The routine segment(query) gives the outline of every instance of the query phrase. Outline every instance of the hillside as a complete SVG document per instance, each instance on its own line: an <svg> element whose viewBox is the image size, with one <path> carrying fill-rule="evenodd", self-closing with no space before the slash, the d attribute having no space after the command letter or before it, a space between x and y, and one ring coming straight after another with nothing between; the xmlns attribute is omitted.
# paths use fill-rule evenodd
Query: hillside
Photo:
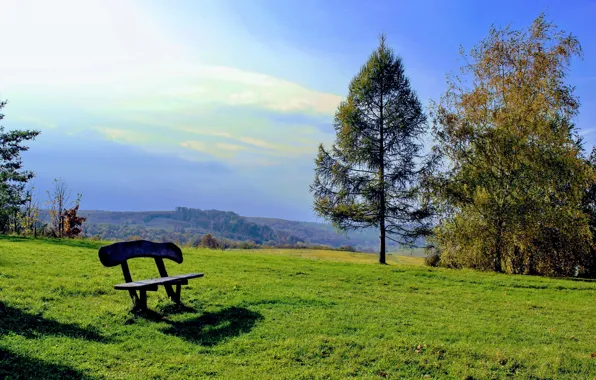
<svg viewBox="0 0 596 380"><path fill-rule="evenodd" d="M205 234L210 233L217 237L239 241L252 241L258 244L266 244L274 246L303 244L308 245L319 245L332 247L351 246L360 251L371 252L378 250L378 231L372 229L339 234L332 226L326 224L257 217L244 217L230 211L203 210L179 207L173 211L114 212L110 211L82 210L80 214L88 218L84 225L83 233L88 236L97 236L102 239L117 240L139 237L151 240L167 240L190 243ZM392 242L388 245L390 249L396 250L400 247Z"/></svg>
<svg viewBox="0 0 596 380"><path fill-rule="evenodd" d="M177 307L167 299L163 288L149 294L148 305L153 312L141 315L130 313L131 303L127 293L114 290L113 285L123 281L120 267L105 268L98 262L97 251L103 242L40 240L0 237L0 378L111 379L279 378L290 379L397 378L420 379L595 379L596 283L526 276L514 276L459 270L438 269L404 263L418 260L390 255L388 266L376 265L372 255L326 251L295 250L215 251L185 248L183 264L165 263L171 275L199 271L206 275L182 289L183 307ZM129 263L134 280L157 275L153 260L137 259Z"/></svg>

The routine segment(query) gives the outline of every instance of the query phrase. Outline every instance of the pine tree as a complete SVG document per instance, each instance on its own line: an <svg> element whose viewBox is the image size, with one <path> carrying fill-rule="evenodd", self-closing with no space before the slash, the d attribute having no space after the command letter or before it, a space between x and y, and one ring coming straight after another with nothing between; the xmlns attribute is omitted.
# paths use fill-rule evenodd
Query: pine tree
<svg viewBox="0 0 596 380"><path fill-rule="evenodd" d="M5 132L3 127L0 125L0 231L5 232L9 231L11 219L16 220L21 207L26 203L27 199L25 192L25 187L28 181L33 178L34 174L30 171L24 170L20 153L28 150L28 147L23 145L23 141L32 140L41 132L32 130L13 130ZM7 103L6 101L0 101L0 112ZM0 113L0 120L4 119L4 115Z"/></svg>
<svg viewBox="0 0 596 380"><path fill-rule="evenodd" d="M416 239L429 231L430 207L422 200L419 186L421 178L427 174L432 167L432 161L421 155L423 146L422 139L426 131L426 118L421 105L406 76L402 62L386 44L386 37L381 34L379 46L351 82L347 99L340 104L335 116L336 141L328 151L321 143L316 161L315 178L310 190L314 195L314 208L316 213L330 222L339 229L344 230L375 227L380 230L380 263L386 263L386 238L401 244L413 244Z"/></svg>

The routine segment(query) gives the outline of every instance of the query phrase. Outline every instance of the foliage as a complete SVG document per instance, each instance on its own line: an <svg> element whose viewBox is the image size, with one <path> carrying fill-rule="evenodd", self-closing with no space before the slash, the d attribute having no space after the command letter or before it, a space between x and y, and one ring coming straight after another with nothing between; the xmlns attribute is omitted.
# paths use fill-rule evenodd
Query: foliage
<svg viewBox="0 0 596 380"><path fill-rule="evenodd" d="M173 275L196 270L206 273L204 278L194 281L181 292L185 307L176 307L167 297L163 288L149 296L149 306L154 312L147 315L131 315L129 295L112 287L123 280L119 267L105 268L98 262L97 249L106 242L9 238L0 236L0 378L18 376L25 378L144 378L193 379L199 378L374 379L386 375L388 379L505 379L596 379L595 359L590 357L596 340L596 283L547 278L513 276L395 264L394 255L388 255L389 266L374 265L375 255L325 251L228 251L225 255L207 249L184 249L184 262L179 265L166 260L167 271ZM133 279L155 277L155 264L148 259L131 260Z"/></svg>
<svg viewBox="0 0 596 380"><path fill-rule="evenodd" d="M527 30L491 29L489 35L467 54L463 53L467 63L462 70L467 79L471 76L471 88L466 88L467 82L461 78L452 78L446 93L436 107L433 132L437 142L435 149L446 157L446 172L434 177L431 186L442 211L441 224L436 230L435 242L442 253L441 264L453 267L467 267L514 273L553 275L572 275L587 257L592 239L586 214L580 208L585 191L595 180L594 170L583 160L581 142L571 119L577 115L579 103L573 92L573 87L564 83L571 58L582 53L579 43L573 35L562 33L541 14Z"/></svg>
<svg viewBox="0 0 596 380"><path fill-rule="evenodd" d="M296 237L281 231L276 231L265 225L260 225L248 221L244 218L235 213L215 210L202 210L183 207L176 207L175 220L181 220L189 223L188 228L201 228L211 233L230 238L236 238L243 237L247 239L253 239L259 244L265 241L274 240L282 242L294 243L298 241Z"/></svg>
<svg viewBox="0 0 596 380"><path fill-rule="evenodd" d="M82 231L82 224L85 222L86 218L77 215L79 207L79 202L77 201L76 205L70 209L66 209L63 214L64 225L64 229L63 233L65 237L72 238L80 235Z"/></svg>
<svg viewBox="0 0 596 380"><path fill-rule="evenodd" d="M593 182L586 192L583 202L583 210L588 215L590 230L592 234L592 244L589 257L579 269L578 274L588 277L596 278L596 182ZM587 160L588 164L596 171L596 147L593 148Z"/></svg>
<svg viewBox="0 0 596 380"><path fill-rule="evenodd" d="M421 165L422 138L426 130L426 118L421 105L406 76L402 62L385 43L385 36L381 35L379 46L350 84L348 98L340 104L335 116L336 141L329 151L321 143L316 161L315 178L311 188L314 195L314 208L316 213L343 230L377 227L380 232L380 262L385 263L386 238L405 244L412 244L417 237L423 236L428 232L431 213L429 208L422 204L418 186L421 176L431 168L426 162Z"/></svg>
<svg viewBox="0 0 596 380"><path fill-rule="evenodd" d="M64 236L64 211L66 208L71 196L71 191L68 185L60 178L56 178L53 182L53 188L50 190L46 190L48 198L45 205L48 207L50 216L50 225L53 233L58 237Z"/></svg>
<svg viewBox="0 0 596 380"><path fill-rule="evenodd" d="M57 237L67 237L71 238L79 235L82 231L82 225L86 218L77 215L82 195L77 193L77 198L71 202L71 198L72 192L69 186L60 177L53 180L53 189L47 191L48 198L46 205L49 209L49 215L51 230L51 235Z"/></svg>
<svg viewBox="0 0 596 380"><path fill-rule="evenodd" d="M205 234L201 239L200 243L200 247L211 249L216 249L220 248L220 244L217 239L216 239L210 234Z"/></svg>
<svg viewBox="0 0 596 380"><path fill-rule="evenodd" d="M425 257L424 261L426 266L436 267L440 266L441 260L441 256L439 252L432 252Z"/></svg>
<svg viewBox="0 0 596 380"><path fill-rule="evenodd" d="M21 208L20 214L21 216L21 221L22 233L26 235L32 235L37 237L38 232L43 231L44 225L40 219L40 214L39 203L37 199L33 197L34 186L28 191L26 193L26 200L25 204Z"/></svg>
<svg viewBox="0 0 596 380"><path fill-rule="evenodd" d="M26 184L34 177L34 173L23 169L22 159L20 153L30 149L22 143L30 140L34 140L41 132L34 130L13 130L5 132L3 127L0 125L0 232L7 233L11 228L11 223L14 231L18 230L18 225L20 208L27 202L27 196L25 189ZM0 120L3 120L4 116L1 112L4 107L7 103L6 101L0 101Z"/></svg>

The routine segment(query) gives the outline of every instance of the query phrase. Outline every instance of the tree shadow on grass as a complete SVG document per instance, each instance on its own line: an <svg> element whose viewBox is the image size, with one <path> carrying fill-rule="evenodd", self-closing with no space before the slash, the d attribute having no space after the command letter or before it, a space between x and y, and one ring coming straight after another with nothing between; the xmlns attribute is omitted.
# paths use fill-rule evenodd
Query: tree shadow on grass
<svg viewBox="0 0 596 380"><path fill-rule="evenodd" d="M25 357L0 348L0 378L5 379L92 379L93 377L87 375L77 370L67 366L57 364L49 363L36 359Z"/></svg>
<svg viewBox="0 0 596 380"><path fill-rule="evenodd" d="M135 313L135 317L139 317L156 322L164 322L171 325L161 331L167 334L180 337L190 342L206 346L213 346L218 344L228 338L235 337L250 331L258 321L262 320L263 316L259 313L240 307L229 307L216 312L205 313L198 317L180 322L167 320L167 316L151 310L147 310ZM175 308L169 312L175 314L185 312ZM182 306L183 310L189 310L194 311L195 309Z"/></svg>
<svg viewBox="0 0 596 380"><path fill-rule="evenodd" d="M6 305L0 301L0 336L5 335L12 332L30 339L46 335L65 336L72 338L83 339L91 341L104 342L107 340L94 330L78 327L78 325L62 323L49 319L45 318L38 314L30 314L16 308Z"/></svg>
<svg viewBox="0 0 596 380"><path fill-rule="evenodd" d="M583 282L596 282L596 278L588 277L563 277L559 279L570 281Z"/></svg>

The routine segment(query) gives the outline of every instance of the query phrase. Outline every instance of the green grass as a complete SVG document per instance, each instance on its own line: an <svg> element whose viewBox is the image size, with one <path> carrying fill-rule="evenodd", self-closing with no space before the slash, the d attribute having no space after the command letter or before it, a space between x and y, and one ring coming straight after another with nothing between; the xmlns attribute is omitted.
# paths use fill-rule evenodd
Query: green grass
<svg viewBox="0 0 596 380"><path fill-rule="evenodd" d="M218 376L222 378L393 378L476 379L517 377L521 378L596 379L596 322L596 283L429 268L419 265L419 259L391 256L389 266L375 264L376 256L326 251L215 251L186 249L184 263L168 265L171 274L202 271L206 277L192 281L181 293L186 307L176 307L167 299L163 290L149 293L149 307L154 311L145 315L133 315L127 292L113 290L113 285L122 281L120 268L104 268L98 261L97 250L102 243L83 241L63 242L0 237L0 378L201 378ZM155 266L148 258L130 261L133 279L155 277Z"/></svg>

